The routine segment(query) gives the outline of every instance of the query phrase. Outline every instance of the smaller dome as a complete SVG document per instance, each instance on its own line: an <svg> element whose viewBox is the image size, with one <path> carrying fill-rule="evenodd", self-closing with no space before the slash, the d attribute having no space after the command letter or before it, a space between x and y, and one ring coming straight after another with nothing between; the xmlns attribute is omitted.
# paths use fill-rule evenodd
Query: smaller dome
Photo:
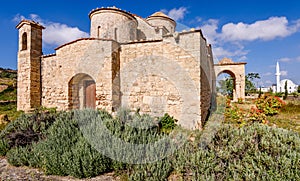
<svg viewBox="0 0 300 181"><path fill-rule="evenodd" d="M161 12L156 12L150 16L148 17L162 17L171 18L169 17L165 14Z"/></svg>
<svg viewBox="0 0 300 181"><path fill-rule="evenodd" d="M175 21L171 18L162 12L156 12L154 13L147 18L148 20L152 19L161 18L167 19L173 23L175 23Z"/></svg>
<svg viewBox="0 0 300 181"><path fill-rule="evenodd" d="M168 32L171 33L175 33L176 23L173 19L161 12L156 12L147 18L146 21L151 25L155 27L165 27Z"/></svg>

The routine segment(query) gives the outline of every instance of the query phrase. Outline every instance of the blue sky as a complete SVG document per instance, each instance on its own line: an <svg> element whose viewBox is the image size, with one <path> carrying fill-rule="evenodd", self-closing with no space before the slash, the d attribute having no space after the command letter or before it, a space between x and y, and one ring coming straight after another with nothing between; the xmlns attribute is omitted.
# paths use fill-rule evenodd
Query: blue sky
<svg viewBox="0 0 300 181"><path fill-rule="evenodd" d="M138 0L89 0L85 1L79 0L9 0L3 0L1 3L0 20L0 48L1 52L0 57L0 67L16 69L17 65L17 39L18 33L15 27L21 18L33 19L46 26L44 34L43 50L45 54L54 53L54 48L66 42L89 35L90 22L87 14L93 9L99 7L115 6L122 9L139 15L145 18L157 11L162 11L176 20L180 27L193 28L201 28L204 35L212 45L215 59L216 61L226 57L232 58L235 61L247 61L246 72L257 72L261 75L262 79L256 82L258 85L267 86L275 82L275 67L276 61L280 62L282 74L282 78L289 78L299 85L300 83L300 1L296 0L283 1L249 0L217 0L213 1L183 0L164 1L158 0L150 0L146 1Z"/></svg>

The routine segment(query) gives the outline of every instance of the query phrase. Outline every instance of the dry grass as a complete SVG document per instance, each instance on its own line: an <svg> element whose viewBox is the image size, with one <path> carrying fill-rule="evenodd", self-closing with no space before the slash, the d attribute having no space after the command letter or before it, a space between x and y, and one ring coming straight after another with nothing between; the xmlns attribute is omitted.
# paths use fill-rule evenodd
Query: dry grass
<svg viewBox="0 0 300 181"><path fill-rule="evenodd" d="M300 133L300 101L288 101L286 105L281 109L279 114L268 118L270 122L270 124L274 124L278 127L296 131L296 132Z"/></svg>

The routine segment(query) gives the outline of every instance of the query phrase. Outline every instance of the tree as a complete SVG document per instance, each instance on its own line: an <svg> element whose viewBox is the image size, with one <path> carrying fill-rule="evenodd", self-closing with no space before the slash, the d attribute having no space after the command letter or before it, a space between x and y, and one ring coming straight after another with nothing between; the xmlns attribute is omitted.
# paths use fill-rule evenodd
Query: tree
<svg viewBox="0 0 300 181"><path fill-rule="evenodd" d="M288 95L287 82L286 80L285 82L285 87L284 85L285 92L283 97L284 101L286 99Z"/></svg>
<svg viewBox="0 0 300 181"><path fill-rule="evenodd" d="M245 77L245 91L246 95L250 93L255 93L257 90L255 86L254 79L260 79L260 77L258 73L248 73Z"/></svg>
<svg viewBox="0 0 300 181"><path fill-rule="evenodd" d="M223 80L219 80L218 82L219 86L217 90L219 92L223 95L229 95L227 96L232 97L233 95L234 81L232 77L227 77L227 78Z"/></svg>
<svg viewBox="0 0 300 181"><path fill-rule="evenodd" d="M233 95L234 83L234 78L230 77L227 77L226 79L218 81L220 87L216 90L219 92L224 95L227 95L231 97L232 99ZM254 81L256 79L260 79L260 77L258 73L248 73L245 77L245 91L246 95L250 93L252 93L257 92Z"/></svg>
<svg viewBox="0 0 300 181"><path fill-rule="evenodd" d="M297 92L300 93L300 84L297 89Z"/></svg>

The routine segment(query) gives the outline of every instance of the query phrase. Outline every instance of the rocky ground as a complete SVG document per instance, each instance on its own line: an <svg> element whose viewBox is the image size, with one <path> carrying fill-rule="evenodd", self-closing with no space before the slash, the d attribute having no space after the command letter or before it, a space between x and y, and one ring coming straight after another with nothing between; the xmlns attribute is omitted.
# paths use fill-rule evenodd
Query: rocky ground
<svg viewBox="0 0 300 181"><path fill-rule="evenodd" d="M86 179L76 179L72 177L51 176L47 176L41 171L40 170L26 167L16 167L9 165L9 164L6 159L2 157L1 159L0 157L0 180L3 181L112 181L121 180L117 177L115 177L113 173L110 173L95 177L96 178Z"/></svg>

